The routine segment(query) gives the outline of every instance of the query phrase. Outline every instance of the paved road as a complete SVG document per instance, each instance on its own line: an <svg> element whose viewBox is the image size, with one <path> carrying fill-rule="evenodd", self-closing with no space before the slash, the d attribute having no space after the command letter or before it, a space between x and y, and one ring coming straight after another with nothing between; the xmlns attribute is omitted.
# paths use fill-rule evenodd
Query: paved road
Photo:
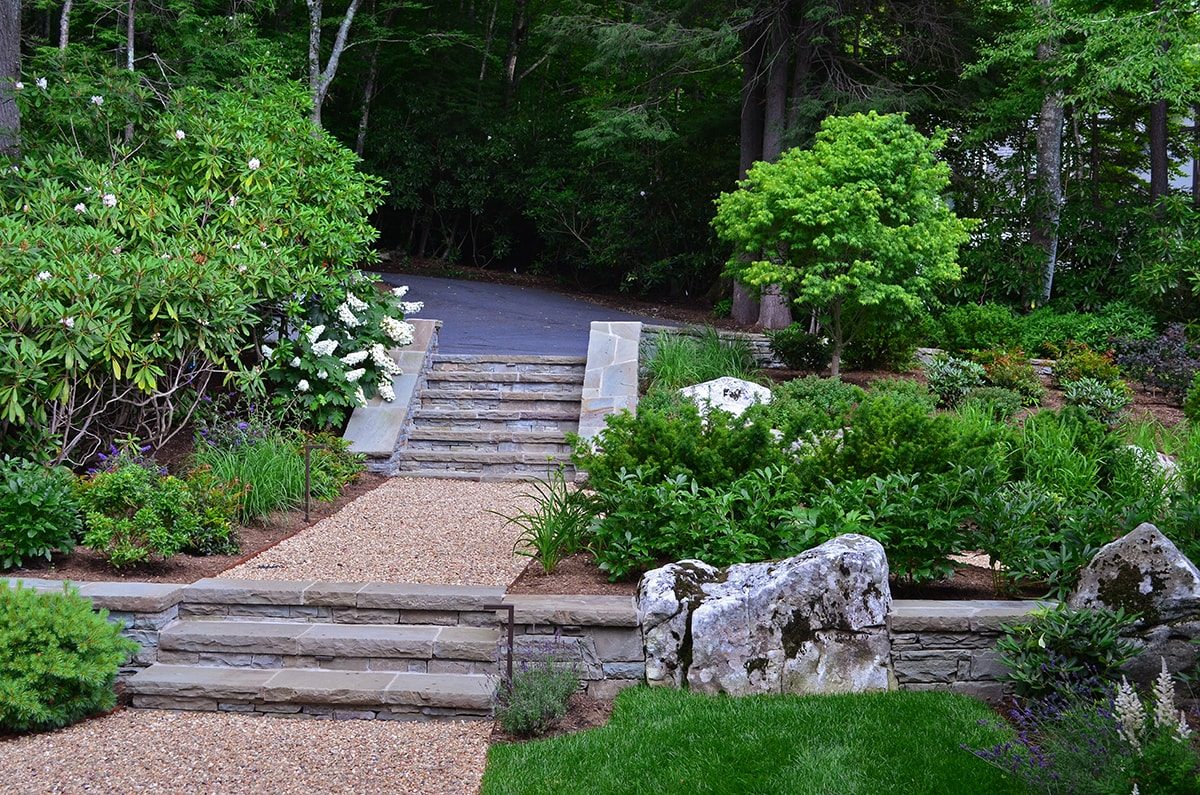
<svg viewBox="0 0 1200 795"><path fill-rule="evenodd" d="M483 353L563 355L586 355L590 322L597 320L641 321L663 325L677 325L668 321L622 312L542 289L414 275L380 274L388 284L410 286L406 300L423 301L425 306L418 317L443 320L438 350L444 353L478 354Z"/></svg>

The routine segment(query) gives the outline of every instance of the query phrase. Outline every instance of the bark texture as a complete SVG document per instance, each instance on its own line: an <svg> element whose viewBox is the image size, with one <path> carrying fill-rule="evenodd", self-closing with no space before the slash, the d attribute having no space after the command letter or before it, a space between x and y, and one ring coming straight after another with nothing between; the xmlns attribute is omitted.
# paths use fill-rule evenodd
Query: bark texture
<svg viewBox="0 0 1200 795"><path fill-rule="evenodd" d="M340 60L348 41L349 32L355 15L362 0L351 0L344 16L339 26L328 58L323 67L321 63L321 31L323 15L323 0L306 0L309 16L308 74L310 91L313 103L312 120L317 126L321 126L321 109L330 86L336 74Z"/></svg>
<svg viewBox="0 0 1200 795"><path fill-rule="evenodd" d="M1058 227L1062 204L1062 141L1064 117L1064 98L1061 90L1049 86L1040 111L1036 139L1037 208L1031 236L1031 241L1043 251L1043 258L1040 299L1043 304L1050 299L1057 264L1058 242ZM1037 55L1038 61L1049 61L1055 57L1056 45L1051 40L1039 45ZM1034 0L1042 13L1049 14L1052 9L1052 0Z"/></svg>
<svg viewBox="0 0 1200 795"><path fill-rule="evenodd" d="M20 152L20 114L15 98L15 84L20 74L20 36L21 0L0 0L0 158L16 160Z"/></svg>

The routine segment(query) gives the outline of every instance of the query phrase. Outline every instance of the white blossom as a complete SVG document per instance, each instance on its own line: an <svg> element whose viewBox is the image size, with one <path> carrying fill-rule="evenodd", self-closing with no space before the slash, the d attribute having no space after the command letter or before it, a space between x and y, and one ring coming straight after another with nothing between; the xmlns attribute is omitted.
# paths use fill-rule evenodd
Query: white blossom
<svg viewBox="0 0 1200 795"><path fill-rule="evenodd" d="M99 95L93 95L90 100L93 105L99 106L103 105L104 101L104 97Z"/></svg>
<svg viewBox="0 0 1200 795"><path fill-rule="evenodd" d="M110 193L105 193L102 198L103 204L107 207L111 208L116 206L117 202L115 195Z"/></svg>
<svg viewBox="0 0 1200 795"><path fill-rule="evenodd" d="M324 332L326 327L322 324L311 328L307 334L307 338L310 344L315 344Z"/></svg>
<svg viewBox="0 0 1200 795"><path fill-rule="evenodd" d="M174 136L177 141L183 141L186 137L186 133L181 129L175 129Z"/></svg>
<svg viewBox="0 0 1200 795"><path fill-rule="evenodd" d="M61 323L68 329L73 329L75 325L75 319L69 316L61 319Z"/></svg>
<svg viewBox="0 0 1200 795"><path fill-rule="evenodd" d="M297 391L304 393L310 391L310 386L309 382L305 379L301 379L296 386Z"/></svg>
<svg viewBox="0 0 1200 795"><path fill-rule="evenodd" d="M47 271L42 271L37 274L36 279L39 282L43 282L47 281L52 278L52 274Z"/></svg>
<svg viewBox="0 0 1200 795"><path fill-rule="evenodd" d="M239 197L235 195L230 197L229 202L229 206L233 207L237 205L239 201Z"/></svg>
<svg viewBox="0 0 1200 795"><path fill-rule="evenodd" d="M257 170L260 168L261 164L259 159L255 157L250 159L247 164L248 168L251 170Z"/></svg>
<svg viewBox="0 0 1200 795"><path fill-rule="evenodd" d="M261 348L261 353L264 359L270 359L274 351L271 347L264 345Z"/></svg>
<svg viewBox="0 0 1200 795"><path fill-rule="evenodd" d="M352 293L347 293L345 302L352 310L361 312L368 308L368 304L360 299Z"/></svg>
<svg viewBox="0 0 1200 795"><path fill-rule="evenodd" d="M24 83L20 81L15 81L14 86L15 90L19 91L24 89Z"/></svg>
<svg viewBox="0 0 1200 795"><path fill-rule="evenodd" d="M354 398L357 406L364 406L368 403L361 385L356 390Z"/></svg>
<svg viewBox="0 0 1200 795"><path fill-rule="evenodd" d="M246 273L248 269L245 264L240 264L237 268L238 273L242 274Z"/></svg>
<svg viewBox="0 0 1200 795"><path fill-rule="evenodd" d="M363 350L349 353L341 358L342 363L348 366L354 366L364 361L369 355L368 351Z"/></svg>
<svg viewBox="0 0 1200 795"><path fill-rule="evenodd" d="M29 213L31 209L29 204L25 203L27 204L23 204L22 209L23 213Z"/></svg>
<svg viewBox="0 0 1200 795"><path fill-rule="evenodd" d="M231 245L232 250L233 250L237 251L241 249L241 245L240 242L236 242Z"/></svg>
<svg viewBox="0 0 1200 795"><path fill-rule="evenodd" d="M364 368L356 368L345 373L345 380L351 383L358 381L366 372Z"/></svg>
<svg viewBox="0 0 1200 795"><path fill-rule="evenodd" d="M424 305L423 302L402 302L398 305L401 312L406 315L414 314L418 313L422 310Z"/></svg>
<svg viewBox="0 0 1200 795"><path fill-rule="evenodd" d="M1125 677L1122 677L1122 683L1118 686L1114 704L1114 711L1119 736L1123 739L1136 751L1140 751L1140 737L1145 721L1145 709L1140 699Z"/></svg>
<svg viewBox="0 0 1200 795"><path fill-rule="evenodd" d="M391 381L387 379L381 379L378 384L378 395L386 402L391 402L395 400L395 393Z"/></svg>
<svg viewBox="0 0 1200 795"><path fill-rule="evenodd" d="M353 313L351 309L345 302L338 306L336 311L339 319L346 327L353 328L362 325L362 321L357 318Z"/></svg>
<svg viewBox="0 0 1200 795"><path fill-rule="evenodd" d="M317 378L323 380L327 379L328 374L325 369L320 369L317 374Z"/></svg>
<svg viewBox="0 0 1200 795"><path fill-rule="evenodd" d="M74 211L78 214L86 213L87 208L85 204L81 203L77 203L74 207Z"/></svg>
<svg viewBox="0 0 1200 795"><path fill-rule="evenodd" d="M377 343L372 347L370 352L373 363L385 373L389 375L400 375L401 369L382 344Z"/></svg>
<svg viewBox="0 0 1200 795"><path fill-rule="evenodd" d="M322 340L312 345L312 352L318 356L332 356L339 344L336 340Z"/></svg>
<svg viewBox="0 0 1200 795"><path fill-rule="evenodd" d="M38 77L35 82L38 88L45 91L48 87L48 83L47 78L43 77Z"/></svg>
<svg viewBox="0 0 1200 795"><path fill-rule="evenodd" d="M121 246L117 246L112 249L112 253L113 255L117 255L121 254L123 250Z"/></svg>
<svg viewBox="0 0 1200 795"><path fill-rule="evenodd" d="M412 344L415 330L412 324L389 316L384 316L380 322L380 327L387 337L401 346Z"/></svg>
<svg viewBox="0 0 1200 795"><path fill-rule="evenodd" d="M407 294L409 290L409 286L399 286L392 289L392 294L397 298L403 298Z"/></svg>
<svg viewBox="0 0 1200 795"><path fill-rule="evenodd" d="M295 357L290 361L290 366L294 368L298 368L301 363L300 357Z"/></svg>

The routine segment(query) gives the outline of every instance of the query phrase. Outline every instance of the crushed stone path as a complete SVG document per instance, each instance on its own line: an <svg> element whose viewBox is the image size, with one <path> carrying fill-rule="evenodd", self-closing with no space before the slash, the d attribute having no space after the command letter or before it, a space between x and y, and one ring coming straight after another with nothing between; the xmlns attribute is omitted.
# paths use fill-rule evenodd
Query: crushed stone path
<svg viewBox="0 0 1200 795"><path fill-rule="evenodd" d="M219 576L245 579L367 581L506 586L522 571L528 559L512 554L520 530L492 511L506 516L535 504L522 495L533 491L533 484L517 482L486 482L396 477L363 495L335 514Z"/></svg>
<svg viewBox="0 0 1200 795"><path fill-rule="evenodd" d="M297 720L226 713L192 713L149 710L124 710L57 731L0 742L0 793L139 793L269 793L276 795L323 793L475 793L479 789L491 727L491 722L426 722Z"/></svg>

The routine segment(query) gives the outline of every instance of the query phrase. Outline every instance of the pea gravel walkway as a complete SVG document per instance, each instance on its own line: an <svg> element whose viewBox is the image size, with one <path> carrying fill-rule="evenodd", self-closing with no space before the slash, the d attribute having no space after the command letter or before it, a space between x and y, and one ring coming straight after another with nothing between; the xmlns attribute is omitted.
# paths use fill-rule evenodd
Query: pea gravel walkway
<svg viewBox="0 0 1200 795"><path fill-rule="evenodd" d="M507 586L525 566L527 559L511 553L520 531L490 510L506 515L534 504L521 496L534 488L528 483L482 482L397 477L358 498L342 510L220 576L246 579L370 581Z"/></svg>
<svg viewBox="0 0 1200 795"><path fill-rule="evenodd" d="M295 720L224 713L188 713L152 710L126 710L51 733L0 742L0 793L135 793L268 793L283 795L298 793L477 793L492 723Z"/></svg>

